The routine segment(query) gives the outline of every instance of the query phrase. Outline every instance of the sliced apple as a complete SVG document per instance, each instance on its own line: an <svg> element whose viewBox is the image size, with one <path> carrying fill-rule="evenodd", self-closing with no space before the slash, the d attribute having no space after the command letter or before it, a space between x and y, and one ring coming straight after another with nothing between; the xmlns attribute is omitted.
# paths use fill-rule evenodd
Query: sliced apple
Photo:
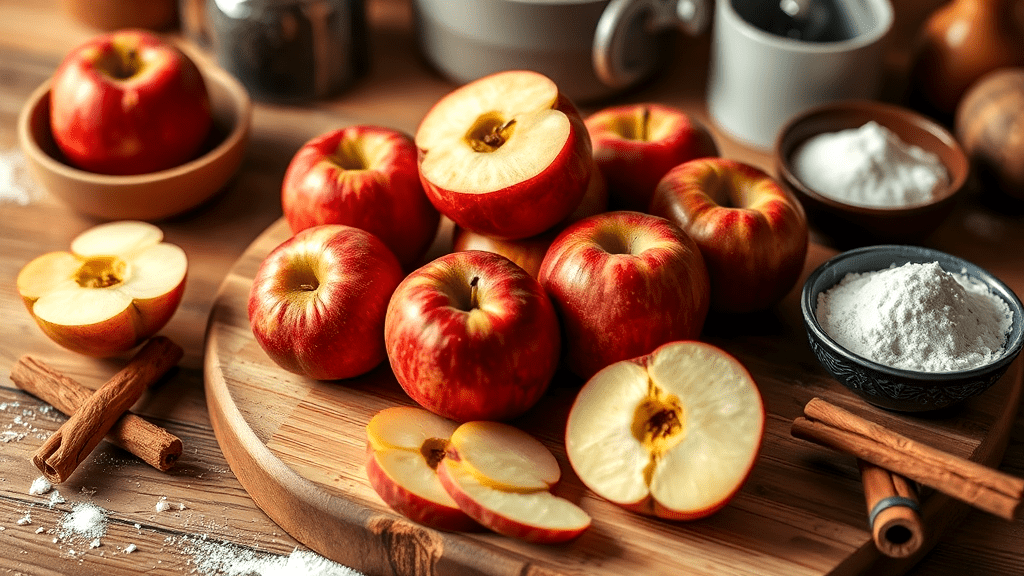
<svg viewBox="0 0 1024 576"><path fill-rule="evenodd" d="M479 530L479 525L461 510L456 502L441 485L436 472L437 465L444 457L449 438L459 424L419 408L409 407L387 408L376 414L367 425L368 447L367 473L370 484L385 503L396 511L410 519L424 525L447 531Z"/></svg>
<svg viewBox="0 0 1024 576"><path fill-rule="evenodd" d="M514 70L492 74L458 88L438 101L425 115L414 136L419 153L419 171L427 196L438 210L463 228L493 237L505 239L523 238L539 234L566 218L580 203L594 167L589 135L577 109L548 77L530 71Z"/></svg>
<svg viewBox="0 0 1024 576"><path fill-rule="evenodd" d="M584 484L603 498L636 512L672 519L697 519L711 514L725 506L743 485L755 462L764 434L765 412L758 388L746 368L730 354L710 344L692 341L666 343L648 355L611 364L597 373L581 388L569 414L566 430L566 449L571 466Z"/></svg>
<svg viewBox="0 0 1024 576"><path fill-rule="evenodd" d="M184 291L188 265L186 254L180 247L163 242L163 232L152 224L136 221L119 221L100 225L83 232L71 242L71 252L53 252L41 255L24 266L17 277L18 291L28 310L46 335L61 346L86 355L106 357L125 352L163 328L178 308Z"/></svg>
<svg viewBox="0 0 1024 576"><path fill-rule="evenodd" d="M503 490L527 492L531 491L548 490L559 481L561 473L557 460L540 441L523 431L510 425L487 421L472 421L459 426L451 436L447 451L447 458L461 463L463 469L473 474L481 484Z"/></svg>
<svg viewBox="0 0 1024 576"><path fill-rule="evenodd" d="M438 467L438 475L443 486L465 513L487 528L504 535L538 543L558 543L577 537L590 526L591 518L585 511L571 502L544 489L527 492L504 490L485 484L461 462L446 457Z"/></svg>

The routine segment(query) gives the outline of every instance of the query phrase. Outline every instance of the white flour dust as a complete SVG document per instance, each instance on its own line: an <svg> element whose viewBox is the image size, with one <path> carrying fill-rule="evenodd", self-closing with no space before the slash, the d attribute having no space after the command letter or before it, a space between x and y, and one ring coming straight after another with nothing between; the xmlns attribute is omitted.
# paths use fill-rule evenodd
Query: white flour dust
<svg viewBox="0 0 1024 576"><path fill-rule="evenodd" d="M862 274L849 274L831 289L819 294L816 313L818 321L828 335L852 352L881 364L897 368L933 372L965 370L985 365L1001 355L1012 321L1012 313L1006 303L980 282L966 275L946 272L936 263L909 264Z"/></svg>

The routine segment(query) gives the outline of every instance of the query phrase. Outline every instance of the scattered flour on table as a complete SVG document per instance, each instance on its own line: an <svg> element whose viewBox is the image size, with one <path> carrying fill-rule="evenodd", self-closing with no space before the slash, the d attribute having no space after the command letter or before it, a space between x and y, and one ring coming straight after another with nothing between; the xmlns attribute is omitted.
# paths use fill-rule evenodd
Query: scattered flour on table
<svg viewBox="0 0 1024 576"><path fill-rule="evenodd" d="M945 272L937 262L922 264L910 264L862 274L848 274L834 287L818 295L816 317L826 333L848 350L881 364L897 368L933 372L965 370L984 365L1001 355L1012 321L1012 313L1006 303L979 281L963 274Z"/></svg>
<svg viewBox="0 0 1024 576"><path fill-rule="evenodd" d="M53 488L52 483L44 476L40 476L34 480L30 488L29 493L31 495L41 495L49 493Z"/></svg>
<svg viewBox="0 0 1024 576"><path fill-rule="evenodd" d="M6 150L0 150L0 204L7 203L12 203L20 205L27 205L35 199L35 192L36 188L29 173L27 161L23 153L17 147Z"/></svg>
<svg viewBox="0 0 1024 576"><path fill-rule="evenodd" d="M90 502L80 502L73 505L72 510L63 519L58 533L61 537L72 538L76 536L91 539L95 542L106 535L107 521L107 511Z"/></svg>
<svg viewBox="0 0 1024 576"><path fill-rule="evenodd" d="M359 572L329 560L313 552L296 549L288 556L280 556L258 552L228 544L200 541L185 550L192 553L197 573L224 576L361 576Z"/></svg>

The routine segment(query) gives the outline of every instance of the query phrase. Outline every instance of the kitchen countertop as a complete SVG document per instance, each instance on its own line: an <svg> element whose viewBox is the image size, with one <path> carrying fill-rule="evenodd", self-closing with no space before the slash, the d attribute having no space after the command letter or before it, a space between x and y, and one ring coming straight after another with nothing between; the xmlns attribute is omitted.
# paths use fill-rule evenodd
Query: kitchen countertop
<svg viewBox="0 0 1024 576"><path fill-rule="evenodd" d="M14 131L17 115L31 91L50 76L65 52L99 32L69 18L55 1L5 0L0 9L0 311L0 466L0 574L202 574L230 548L235 559L253 551L286 555L305 548L272 522L253 502L228 467L211 428L202 381L204 332L210 307L224 274L255 237L280 216L279 187L287 163L302 142L333 127L358 122L383 124L411 132L431 104L455 86L432 71L415 53L408 0L370 0L372 68L369 76L335 99L303 107L256 105L250 144L242 169L222 194L192 212L160 223L168 241L181 245L190 256L189 280L182 306L162 333L185 348L185 356L172 376L146 392L134 410L180 437L186 445L183 457L169 473L160 472L104 442L68 481L57 488L67 502L50 505L48 495L29 495L31 482L40 475L28 459L46 436L64 420L38 400L16 389L9 379L10 366L23 354L35 355L93 389L117 371L125 359L96 360L75 355L52 344L33 323L14 289L17 272L28 260L47 251L66 249L74 235L99 222L70 211L26 176L12 181L25 190L14 196L4 168L17 166L21 158ZM923 244L965 257L991 271L1024 295L1024 263L1015 247L1024 245L1024 210L995 206L978 193L966 195L951 218ZM915 575L1024 574L1024 521L1010 522L973 511L910 572ZM679 41L680 57L653 82L613 102L652 100L675 104L705 120L701 90L707 51L706 38ZM99 548L61 533L62 519L79 502L92 502L107 511L106 533ZM897 5L897 30L888 61L896 71L905 61L906 40L937 0L908 0ZM1000 469L1024 477L1024 416L1017 417ZM716 132L722 154L771 170L771 156L745 147ZM157 512L162 497L172 508Z"/></svg>

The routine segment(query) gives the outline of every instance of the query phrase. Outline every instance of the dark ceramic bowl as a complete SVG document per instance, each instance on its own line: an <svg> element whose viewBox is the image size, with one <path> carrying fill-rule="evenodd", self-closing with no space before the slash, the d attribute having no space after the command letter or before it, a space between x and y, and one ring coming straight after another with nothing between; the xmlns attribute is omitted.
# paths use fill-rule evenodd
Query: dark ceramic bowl
<svg viewBox="0 0 1024 576"><path fill-rule="evenodd" d="M815 229L845 245L860 245L884 242L910 243L924 237L940 225L954 208L956 195L963 189L969 173L969 161L954 136L938 123L906 108L874 101L842 101L813 108L789 120L780 132L775 147L775 166L778 177L802 202ZM818 193L800 181L792 170L793 155L806 140L820 134L858 128L872 120L892 131L904 142L936 154L948 171L949 184L927 203L901 207L868 207L845 203Z"/></svg>
<svg viewBox="0 0 1024 576"><path fill-rule="evenodd" d="M811 349L824 368L839 382L871 404L887 409L906 412L919 412L935 410L955 405L988 389L1001 377L1024 345L1024 326L1021 302L1012 290L990 273L967 261L937 250L905 245L877 245L846 251L825 262L810 274L803 287L801 297L801 310ZM928 372L894 368L874 362L847 350L830 337L819 324L815 313L819 294L833 287L849 273L864 273L910 263L925 263L936 262L946 271L965 274L984 283L992 292L1005 301L1013 315L1011 328L1001 357L986 365L968 370L944 372Z"/></svg>

